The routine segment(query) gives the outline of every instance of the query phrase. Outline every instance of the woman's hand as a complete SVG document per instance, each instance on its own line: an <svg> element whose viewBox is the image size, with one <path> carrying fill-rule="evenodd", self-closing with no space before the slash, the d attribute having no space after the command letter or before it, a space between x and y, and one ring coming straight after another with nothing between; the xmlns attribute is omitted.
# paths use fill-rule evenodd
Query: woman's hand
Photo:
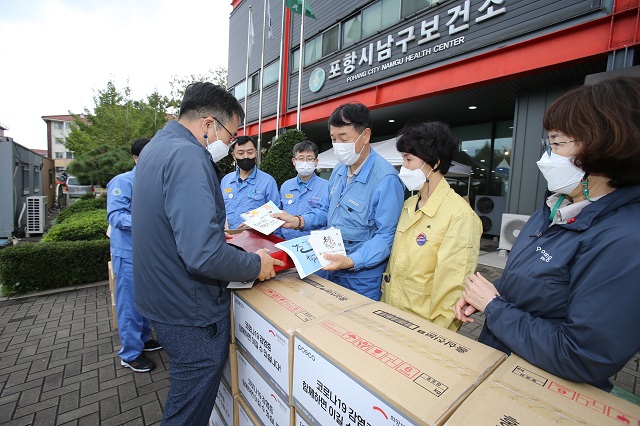
<svg viewBox="0 0 640 426"><path fill-rule="evenodd" d="M476 310L483 313L487 305L494 297L499 296L499 293L493 284L487 280L478 272L469 276L467 280L465 290L463 291L462 298L465 302ZM461 304L460 308L465 308L465 312L461 312L465 315L469 308ZM460 302L458 302L457 307Z"/></svg>

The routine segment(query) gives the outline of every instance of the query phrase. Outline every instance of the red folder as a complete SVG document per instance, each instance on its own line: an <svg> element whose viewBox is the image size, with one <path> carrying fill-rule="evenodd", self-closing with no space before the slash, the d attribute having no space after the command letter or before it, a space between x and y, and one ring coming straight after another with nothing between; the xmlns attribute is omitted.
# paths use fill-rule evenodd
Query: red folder
<svg viewBox="0 0 640 426"><path fill-rule="evenodd" d="M252 229L246 229L244 230L237 230L227 231L233 238L227 239L227 243L234 246L239 249L248 252L256 252L257 250L265 248L269 250L269 255L274 258L282 261L286 264L283 266L273 266L276 272L289 269L296 267L290 257L283 251L275 247L275 244L285 240L272 234L266 235Z"/></svg>

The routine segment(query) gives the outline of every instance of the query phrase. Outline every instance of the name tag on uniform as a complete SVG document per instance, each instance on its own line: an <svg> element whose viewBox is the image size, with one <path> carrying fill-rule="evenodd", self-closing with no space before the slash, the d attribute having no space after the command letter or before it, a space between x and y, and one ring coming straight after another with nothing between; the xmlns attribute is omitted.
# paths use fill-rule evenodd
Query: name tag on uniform
<svg viewBox="0 0 640 426"><path fill-rule="evenodd" d="M285 194L285 198L288 199L293 199L294 197L294 195L292 194Z"/></svg>
<svg viewBox="0 0 640 426"><path fill-rule="evenodd" d="M224 193L228 193L232 192L232 188L230 186L229 188L226 188L224 189Z"/></svg>

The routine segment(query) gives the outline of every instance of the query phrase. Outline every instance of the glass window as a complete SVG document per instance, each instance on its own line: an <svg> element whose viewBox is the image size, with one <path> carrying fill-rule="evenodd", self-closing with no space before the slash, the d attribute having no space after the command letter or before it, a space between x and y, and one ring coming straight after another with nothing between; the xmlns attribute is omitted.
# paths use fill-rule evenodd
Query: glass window
<svg viewBox="0 0 640 426"><path fill-rule="evenodd" d="M493 151L491 178L491 189L492 195L506 196L508 192L510 169L511 153L513 141L513 120L496 122L495 137Z"/></svg>
<svg viewBox="0 0 640 426"><path fill-rule="evenodd" d="M312 39L305 43L304 48L304 66L306 66L316 62L322 57L322 34Z"/></svg>
<svg viewBox="0 0 640 426"><path fill-rule="evenodd" d="M339 25L335 25L335 26L324 32L322 36L322 57L326 56L337 51L339 43Z"/></svg>
<svg viewBox="0 0 640 426"><path fill-rule="evenodd" d="M74 153L72 151L68 151L67 153L66 151L66 159L73 159L74 157Z"/></svg>
<svg viewBox="0 0 640 426"><path fill-rule="evenodd" d="M55 157L56 159L60 159L64 158L64 153L62 152L55 152Z"/></svg>
<svg viewBox="0 0 640 426"><path fill-rule="evenodd" d="M381 0L362 10L362 37L364 38L392 25L400 20L400 4L401 0Z"/></svg>
<svg viewBox="0 0 640 426"><path fill-rule="evenodd" d="M267 87L269 85L278 81L280 61L276 59L276 61L270 64L264 68L263 87Z"/></svg>
<svg viewBox="0 0 640 426"><path fill-rule="evenodd" d="M239 100L244 99L246 91L245 85L245 81L243 80L235 86L234 91L234 96Z"/></svg>
<svg viewBox="0 0 640 426"><path fill-rule="evenodd" d="M260 73L259 71L251 76L250 75L249 93L253 93L254 91L258 91L260 86Z"/></svg>
<svg viewBox="0 0 640 426"><path fill-rule="evenodd" d="M61 122L54 122L54 129L58 130L62 130L63 126L63 123Z"/></svg>
<svg viewBox="0 0 640 426"><path fill-rule="evenodd" d="M428 8L442 2L444 0L402 0L402 12L401 17L404 18L409 16L424 9Z"/></svg>
<svg viewBox="0 0 640 426"><path fill-rule="evenodd" d="M65 143L65 139L63 138L55 138L55 143L58 144L63 144Z"/></svg>
<svg viewBox="0 0 640 426"><path fill-rule="evenodd" d="M64 126L66 130L71 130L71 127L72 123L70 122L66 122L65 121Z"/></svg>
<svg viewBox="0 0 640 426"><path fill-rule="evenodd" d="M40 169L38 166L34 166L33 175L33 179L34 193L39 193L41 184L40 185L41 180L40 173Z"/></svg>
<svg viewBox="0 0 640 426"><path fill-rule="evenodd" d="M23 165L23 171L22 176L23 182L22 180L23 191L23 195L26 195L30 193L29 170L29 165Z"/></svg>
<svg viewBox="0 0 640 426"><path fill-rule="evenodd" d="M291 65L292 65L291 68L292 72L296 72L298 70L299 66L299 57L300 51L301 50L297 49L296 50L292 52Z"/></svg>
<svg viewBox="0 0 640 426"><path fill-rule="evenodd" d="M381 26L381 29L387 28L396 23L400 21L401 0L383 0L382 3Z"/></svg>
<svg viewBox="0 0 640 426"><path fill-rule="evenodd" d="M453 135L461 141L461 151L454 159L454 161L471 166L470 187L468 191L471 201L471 205L474 205L476 195L489 195L488 183L490 174L489 171L492 150L491 149L491 141L492 123L484 123L483 124L455 127L451 129Z"/></svg>
<svg viewBox="0 0 640 426"><path fill-rule="evenodd" d="M342 29L342 47L345 48L358 42L362 37L361 18L361 14L359 14L343 22Z"/></svg>
<svg viewBox="0 0 640 426"><path fill-rule="evenodd" d="M49 188L51 189L53 188L54 178L54 173L53 169L49 169L48 171L49 179Z"/></svg>

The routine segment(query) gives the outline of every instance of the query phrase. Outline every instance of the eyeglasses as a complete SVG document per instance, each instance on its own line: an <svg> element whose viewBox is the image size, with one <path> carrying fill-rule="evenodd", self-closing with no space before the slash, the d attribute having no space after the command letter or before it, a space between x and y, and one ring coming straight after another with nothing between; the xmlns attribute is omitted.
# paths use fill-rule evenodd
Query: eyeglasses
<svg viewBox="0 0 640 426"><path fill-rule="evenodd" d="M309 157L305 158L301 157L294 157L297 162L306 162L311 163L316 161L316 158Z"/></svg>
<svg viewBox="0 0 640 426"><path fill-rule="evenodd" d="M230 132L220 121L220 120L215 117L211 117L230 135L231 140L232 142L235 138L235 135ZM202 117L205 118L209 118L207 117Z"/></svg>
<svg viewBox="0 0 640 426"><path fill-rule="evenodd" d="M569 140L565 141L553 142L549 138L541 139L541 143L542 147L546 153L550 156L552 151L552 146L557 147L567 143L571 143L576 141L574 140Z"/></svg>

